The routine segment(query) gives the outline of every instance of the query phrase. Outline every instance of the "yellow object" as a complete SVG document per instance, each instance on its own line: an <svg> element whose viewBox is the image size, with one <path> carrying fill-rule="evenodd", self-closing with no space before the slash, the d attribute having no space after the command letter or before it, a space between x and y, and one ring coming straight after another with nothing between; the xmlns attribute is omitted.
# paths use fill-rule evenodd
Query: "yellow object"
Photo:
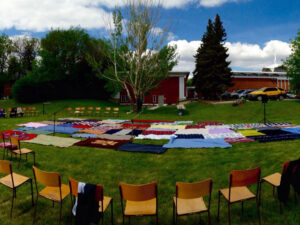
<svg viewBox="0 0 300 225"><path fill-rule="evenodd" d="M177 217L180 216L195 214L198 214L206 212L208 213L209 225L210 223L210 207L212 187L212 179L208 179L200 182L190 183L176 182L176 195L173 199L174 203L173 204L173 216L175 216L175 224L177 224ZM202 197L209 195L208 202L208 208L206 205Z"/></svg>
<svg viewBox="0 0 300 225"><path fill-rule="evenodd" d="M157 203L158 205L157 194L157 182L152 183L139 185L134 185L122 183L119 184L120 193L121 197L121 202L123 217L123 224L124 222L124 217L137 216L156 216L156 224L158 224L158 210ZM125 206L124 208L123 201L125 201Z"/></svg>
<svg viewBox="0 0 300 225"><path fill-rule="evenodd" d="M172 125L162 124L158 124L156 125L151 125L150 128L155 128L170 129L185 129L186 125Z"/></svg>
<svg viewBox="0 0 300 225"><path fill-rule="evenodd" d="M240 130L236 131L238 132L245 136L259 136L266 135L262 133L257 131L258 130L251 129L248 129L244 130Z"/></svg>
<svg viewBox="0 0 300 225"><path fill-rule="evenodd" d="M248 94L250 97L254 96L267 95L269 97L273 97L283 95L287 94L286 93L286 91L282 89L275 87L266 87L262 88L258 90L251 92Z"/></svg>

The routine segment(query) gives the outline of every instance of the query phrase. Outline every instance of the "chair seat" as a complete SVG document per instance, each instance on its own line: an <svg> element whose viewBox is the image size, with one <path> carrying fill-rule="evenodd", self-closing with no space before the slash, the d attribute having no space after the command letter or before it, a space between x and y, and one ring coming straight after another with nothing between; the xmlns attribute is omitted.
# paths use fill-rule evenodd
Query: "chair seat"
<svg viewBox="0 0 300 225"><path fill-rule="evenodd" d="M103 211L104 213L111 202L112 198L110 197L104 196L103 199ZM102 205L100 200L99 205L99 212L102 212Z"/></svg>
<svg viewBox="0 0 300 225"><path fill-rule="evenodd" d="M69 195L70 191L69 186L64 184L62 184L61 187L61 193L62 199L60 199L60 196L59 187L47 187L40 191L39 194L44 197L51 200L59 202L63 200L65 197Z"/></svg>
<svg viewBox="0 0 300 225"><path fill-rule="evenodd" d="M279 173L276 173L272 174L266 177L262 178L263 181L265 181L275 187L278 187L280 185L281 179L281 174Z"/></svg>
<svg viewBox="0 0 300 225"><path fill-rule="evenodd" d="M17 187L21 185L31 179L31 178L21 175L14 173L12 173L14 182L14 187ZM10 188L13 188L11 175L10 174L0 179L0 183Z"/></svg>
<svg viewBox="0 0 300 225"><path fill-rule="evenodd" d="M145 201L126 201L126 205L124 215L128 216L135 215L155 215L156 213L156 198L153 199Z"/></svg>
<svg viewBox="0 0 300 225"><path fill-rule="evenodd" d="M19 154L17 155L24 154L28 154L34 152L32 150L24 148L20 149L22 150L17 150L19 149L11 151L15 154Z"/></svg>
<svg viewBox="0 0 300 225"><path fill-rule="evenodd" d="M183 199L177 198L177 215L184 215L189 214L198 213L202 212L207 211L207 208L204 201L202 197L201 198L189 199ZM176 197L174 197L174 203L176 207Z"/></svg>
<svg viewBox="0 0 300 225"><path fill-rule="evenodd" d="M232 187L231 190L230 203L232 203L246 200L251 199L257 197L246 187ZM229 188L225 188L227 189L221 189L220 191L226 199L228 202L229 198Z"/></svg>

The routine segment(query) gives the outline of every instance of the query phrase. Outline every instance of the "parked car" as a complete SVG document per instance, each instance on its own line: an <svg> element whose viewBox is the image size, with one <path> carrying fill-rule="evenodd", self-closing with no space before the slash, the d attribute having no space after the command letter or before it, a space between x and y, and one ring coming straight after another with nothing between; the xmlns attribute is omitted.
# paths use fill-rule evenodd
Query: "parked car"
<svg viewBox="0 0 300 225"><path fill-rule="evenodd" d="M232 92L231 94L231 98L236 99L240 98L239 97L239 93L240 94L246 90L243 89L241 90L237 90Z"/></svg>
<svg viewBox="0 0 300 225"><path fill-rule="evenodd" d="M227 91L225 91L225 92L221 94L221 98L224 100L228 100L231 99L231 93Z"/></svg>
<svg viewBox="0 0 300 225"><path fill-rule="evenodd" d="M248 94L254 91L253 89L247 89L249 90L245 90L241 93L240 93L238 97L241 98L246 98L244 99L248 98Z"/></svg>
<svg viewBox="0 0 300 225"><path fill-rule="evenodd" d="M279 99L281 100L285 98L286 96L286 91L280 88L274 87L265 87L258 90L251 92L248 94L248 98L251 100L256 100L260 101L262 100L264 95L268 97L268 99Z"/></svg>
<svg viewBox="0 0 300 225"><path fill-rule="evenodd" d="M292 99L296 99L297 95L293 93L289 92L286 93L287 98Z"/></svg>

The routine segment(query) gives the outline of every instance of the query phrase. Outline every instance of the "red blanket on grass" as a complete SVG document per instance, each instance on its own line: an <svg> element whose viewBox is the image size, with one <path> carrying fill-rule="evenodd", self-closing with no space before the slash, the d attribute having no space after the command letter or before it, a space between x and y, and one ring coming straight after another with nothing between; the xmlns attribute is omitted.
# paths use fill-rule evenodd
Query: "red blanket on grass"
<svg viewBox="0 0 300 225"><path fill-rule="evenodd" d="M104 148L108 148L115 149L126 143L130 142L132 141L126 140L111 140L96 138L91 138L75 143L75 145L80 146L93 147Z"/></svg>
<svg viewBox="0 0 300 225"><path fill-rule="evenodd" d="M26 140L30 140L36 137L38 135L34 134L26 133L19 131L8 130L6 131L2 131L3 134L5 139L8 140L10 139L10 136L16 136L18 137L20 141Z"/></svg>

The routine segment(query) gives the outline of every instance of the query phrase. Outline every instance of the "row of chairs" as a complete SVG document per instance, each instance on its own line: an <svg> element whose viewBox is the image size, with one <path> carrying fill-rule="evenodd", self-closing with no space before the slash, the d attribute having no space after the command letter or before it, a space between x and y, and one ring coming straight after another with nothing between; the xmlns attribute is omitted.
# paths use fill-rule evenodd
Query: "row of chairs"
<svg viewBox="0 0 300 225"><path fill-rule="evenodd" d="M260 180L261 171L261 167L248 170L234 170L230 172L229 187L219 190L218 203L218 218L219 220L220 198L222 195L228 204L228 223L231 224L230 209L230 205L236 203L241 202L243 207L243 202L248 200L255 199L257 208L259 224L261 224L260 213L260 209L261 183L265 181L275 187L279 187L278 177L280 181L281 176L278 172ZM207 213L208 217L208 223L211 224L210 213L212 186L213 182L211 178L200 182L190 183L176 182L176 194L173 199L173 223L177 224L178 217L187 215ZM125 222L125 218L129 218L133 216L154 216L157 225L158 223L158 187L157 182L147 184L137 185L122 183L119 184L123 221L123 225ZM40 196L60 204L60 208L59 225L62 214L62 202L69 194L72 202L71 209L70 223L72 224L72 207L74 203L74 197L78 196L78 181L69 177L69 185L63 184L59 173L43 171L33 166L33 172L37 194L35 206L34 218L35 218L37 209L38 197ZM0 179L0 183L12 189L13 189L12 205L11 210L12 217L13 201L16 195L16 188L27 182L31 184L32 205L33 201L32 179L24 176L13 173L10 162L4 160L0 160L0 172L8 175ZM113 225L113 198L104 195L104 190L102 185L97 185L102 190L99 199L99 211L103 225L104 218L104 214L110 205L111 215L111 222ZM248 187L253 184L257 184L256 193L252 193ZM44 188L39 192L37 183L43 184ZM208 196L207 205L204 200L205 196Z"/></svg>
<svg viewBox="0 0 300 225"><path fill-rule="evenodd" d="M37 107L12 107L14 108L9 107L7 108L0 108L0 118L3 117L3 118L8 117L21 117L25 116L29 117L33 116L37 116L41 113L35 108Z"/></svg>
<svg viewBox="0 0 300 225"><path fill-rule="evenodd" d="M112 116L119 116L119 108L115 107L105 107L103 111L102 107L75 107L74 109L71 107L66 108L66 109L69 115L74 116Z"/></svg>

